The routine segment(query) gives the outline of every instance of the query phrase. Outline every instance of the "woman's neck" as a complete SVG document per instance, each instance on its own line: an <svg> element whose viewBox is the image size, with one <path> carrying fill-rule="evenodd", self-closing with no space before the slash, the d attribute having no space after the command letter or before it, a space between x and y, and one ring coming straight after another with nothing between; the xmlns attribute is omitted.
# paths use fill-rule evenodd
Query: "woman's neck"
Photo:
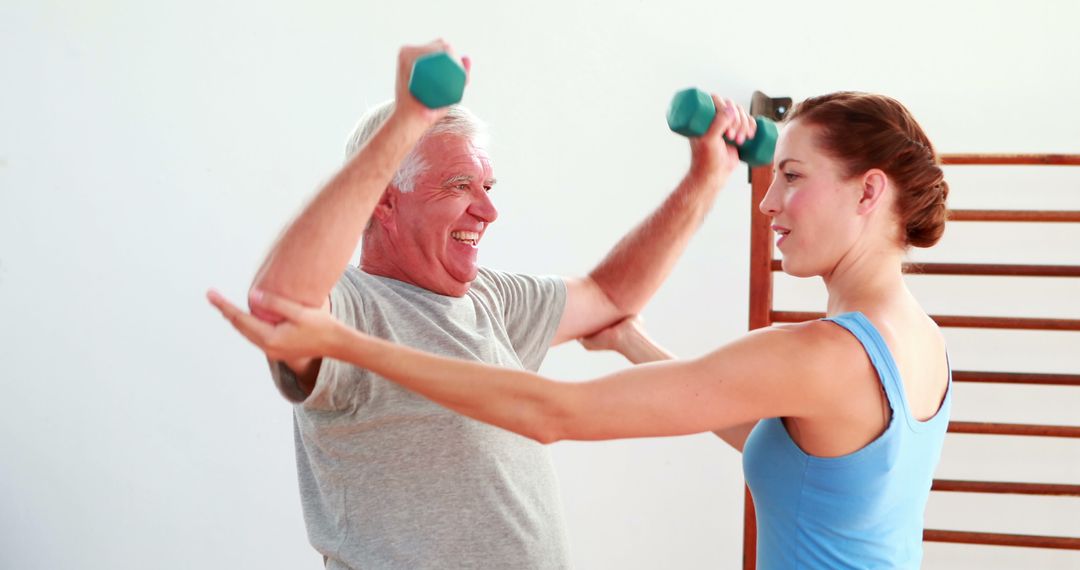
<svg viewBox="0 0 1080 570"><path fill-rule="evenodd" d="M829 274L823 276L828 293L827 315L831 316L854 311L866 311L872 308L880 308L911 297L903 278L902 268L904 256L903 251L896 248L867 248L860 251L853 251L843 258Z"/></svg>

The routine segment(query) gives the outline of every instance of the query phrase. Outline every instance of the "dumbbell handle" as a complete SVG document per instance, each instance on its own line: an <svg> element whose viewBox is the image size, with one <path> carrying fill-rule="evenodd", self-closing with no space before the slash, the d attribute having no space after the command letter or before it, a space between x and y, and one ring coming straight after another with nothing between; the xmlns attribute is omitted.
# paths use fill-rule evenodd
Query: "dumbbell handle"
<svg viewBox="0 0 1080 570"><path fill-rule="evenodd" d="M699 89L690 88L679 92L673 98L667 117L669 128L673 131L688 137L697 137L703 135L708 129L716 115L716 109L711 95ZM778 132L777 125L766 117L754 117L757 124L755 136L744 141L742 145L738 145L724 137L728 143L737 146L740 159L753 167L772 163Z"/></svg>
<svg viewBox="0 0 1080 570"><path fill-rule="evenodd" d="M418 57L414 62L409 83L409 90L412 95L423 104L432 109L444 107L458 103L462 99L466 78L466 73L463 67L452 57L446 52L434 52Z"/></svg>

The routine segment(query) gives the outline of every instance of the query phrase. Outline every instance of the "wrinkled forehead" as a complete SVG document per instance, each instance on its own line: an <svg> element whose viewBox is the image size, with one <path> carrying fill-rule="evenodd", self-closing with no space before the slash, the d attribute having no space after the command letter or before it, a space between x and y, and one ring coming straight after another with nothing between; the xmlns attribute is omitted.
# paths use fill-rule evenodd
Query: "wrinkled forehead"
<svg viewBox="0 0 1080 570"><path fill-rule="evenodd" d="M459 135L447 134L439 134L425 139L421 144L420 150L422 158L429 165L429 172L439 177L456 176L468 176L476 178L493 179L493 165L487 150L474 140Z"/></svg>

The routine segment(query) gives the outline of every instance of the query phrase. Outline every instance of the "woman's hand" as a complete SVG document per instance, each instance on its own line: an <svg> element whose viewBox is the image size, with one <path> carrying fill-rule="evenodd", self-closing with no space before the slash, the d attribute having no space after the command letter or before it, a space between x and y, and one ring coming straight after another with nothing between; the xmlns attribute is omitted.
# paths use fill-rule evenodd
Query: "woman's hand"
<svg viewBox="0 0 1080 570"><path fill-rule="evenodd" d="M609 350L618 352L625 355L627 340L636 332L640 332L641 326L641 318L635 315L626 318L589 336L578 339L582 346L588 351L600 351Z"/></svg>
<svg viewBox="0 0 1080 570"><path fill-rule="evenodd" d="M673 359L674 355L664 349L651 340L645 332L642 319L636 315L632 315L590 336L579 339L583 347L590 351L603 350L611 350L619 353L635 364Z"/></svg>
<svg viewBox="0 0 1080 570"><path fill-rule="evenodd" d="M206 297L240 333L257 346L272 360L288 361L297 359L329 356L339 340L348 334L348 329L333 317L326 308L311 308L275 295L256 291L249 298L253 311L261 310L280 315L284 320L274 324L262 320L232 304L216 291L209 290Z"/></svg>

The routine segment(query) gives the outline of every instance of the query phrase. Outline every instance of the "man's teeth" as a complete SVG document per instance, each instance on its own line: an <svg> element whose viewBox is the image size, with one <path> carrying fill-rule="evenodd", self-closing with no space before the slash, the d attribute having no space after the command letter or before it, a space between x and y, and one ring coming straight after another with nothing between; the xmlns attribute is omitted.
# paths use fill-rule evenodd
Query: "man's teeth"
<svg viewBox="0 0 1080 570"><path fill-rule="evenodd" d="M452 238L458 241L468 243L475 246L479 239L480 235L478 232L464 231L455 231L450 234Z"/></svg>

